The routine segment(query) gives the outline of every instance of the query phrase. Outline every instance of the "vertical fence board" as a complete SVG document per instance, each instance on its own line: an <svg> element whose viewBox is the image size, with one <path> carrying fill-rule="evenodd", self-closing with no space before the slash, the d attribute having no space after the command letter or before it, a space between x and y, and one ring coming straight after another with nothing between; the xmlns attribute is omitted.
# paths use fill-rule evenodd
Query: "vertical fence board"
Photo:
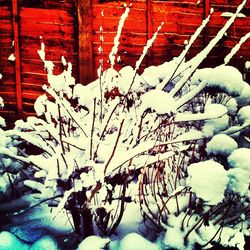
<svg viewBox="0 0 250 250"><path fill-rule="evenodd" d="M19 20L21 19L19 17L18 0L13 0L12 3L12 18L13 26L14 42L15 62L15 70L16 90L17 106L18 114L18 115L21 119L23 111L22 102L22 98L21 79L20 60L20 31L19 24L20 24Z"/></svg>
<svg viewBox="0 0 250 250"><path fill-rule="evenodd" d="M87 83L93 80L93 63L92 40L92 30L93 32L92 25L92 0L78 0L77 12L78 16L78 42L79 50L78 48L79 62L79 67L80 81L83 83Z"/></svg>
<svg viewBox="0 0 250 250"><path fill-rule="evenodd" d="M153 16L153 11L152 0L147 0L147 38L148 40L152 38L153 34L153 21L154 23ZM153 54L153 49L151 48L148 53L147 60L147 65L150 65L151 60L152 62Z"/></svg>

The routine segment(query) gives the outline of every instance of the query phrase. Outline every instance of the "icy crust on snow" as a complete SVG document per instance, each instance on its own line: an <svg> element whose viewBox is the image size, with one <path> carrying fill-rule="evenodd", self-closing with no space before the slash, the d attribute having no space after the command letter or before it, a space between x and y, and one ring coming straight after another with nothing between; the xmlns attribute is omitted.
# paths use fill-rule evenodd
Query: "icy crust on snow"
<svg viewBox="0 0 250 250"><path fill-rule="evenodd" d="M218 155L229 156L234 150L238 148L238 144L237 143L234 139L227 135L223 134L218 134L214 136L213 137L206 145L206 150L208 154Z"/></svg>
<svg viewBox="0 0 250 250"><path fill-rule="evenodd" d="M208 87L218 88L230 95L233 96L239 96L242 92L244 86L244 82L242 78L242 74L239 71L239 70L234 67L225 65L221 65L215 68L211 68L197 69L192 78L193 83L194 82L204 81L206 82Z"/></svg>
<svg viewBox="0 0 250 250"><path fill-rule="evenodd" d="M227 171L224 168L220 163L211 160L207 160L202 162L194 163L188 166L187 170L188 174L188 178L187 182L191 189L196 195L198 197L204 200L206 204L211 205L215 205L221 202L224 198L224 192L228 183Z"/></svg>

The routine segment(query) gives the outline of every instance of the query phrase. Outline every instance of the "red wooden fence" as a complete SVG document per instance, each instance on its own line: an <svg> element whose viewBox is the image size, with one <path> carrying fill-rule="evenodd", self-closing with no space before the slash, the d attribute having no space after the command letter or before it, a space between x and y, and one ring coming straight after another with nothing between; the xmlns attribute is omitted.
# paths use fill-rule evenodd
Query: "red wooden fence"
<svg viewBox="0 0 250 250"><path fill-rule="evenodd" d="M104 66L108 67L108 55L113 45L120 17L124 11L123 2L132 3L132 7L123 29L118 53L122 60L116 65L118 69L126 65L135 65L147 41L152 35L161 22L165 22L162 30L142 66L154 64L159 64L176 56L181 52L184 46L184 41L188 40L201 23L203 18L208 15L210 8L214 8L214 13L204 33L199 37L187 56L191 57L201 50L216 34L229 18L220 16L224 12L234 12L242 0L151 0L117 1L93 0L0 0L0 73L4 76L0 81L0 94L5 102L5 108L0 113L10 121L14 121L18 117L24 117L33 113L33 105L35 100L42 92L41 87L46 81L46 73L37 52L40 48L41 41L46 45L46 59L53 61L56 66L55 73L59 73L64 69L61 60L61 55L73 64L73 73L77 80L87 83L96 77L96 73L101 56L104 60ZM250 32L250 0L242 12L246 17L238 18L222 40L212 51L204 65L217 65L221 63L223 58L245 33ZM245 61L250 60L250 41L247 41L237 54L231 64L243 69ZM100 44L100 25L104 28L102 34L104 38L102 56L98 51ZM15 54L15 61L7 60L11 54Z"/></svg>

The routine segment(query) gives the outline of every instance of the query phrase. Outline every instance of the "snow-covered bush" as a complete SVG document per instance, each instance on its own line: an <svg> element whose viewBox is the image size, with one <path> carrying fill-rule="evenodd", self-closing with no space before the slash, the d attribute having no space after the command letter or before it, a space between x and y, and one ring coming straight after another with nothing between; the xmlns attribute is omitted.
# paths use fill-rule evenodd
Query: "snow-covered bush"
<svg viewBox="0 0 250 250"><path fill-rule="evenodd" d="M17 142L18 154L12 154L10 148L0 151L1 155L8 156L24 163L27 177L22 183L32 192L38 193L42 202L47 202L52 207L53 216L57 216L65 210L70 213L75 231L82 238L95 234L105 236L112 235L119 225L129 203L135 202L140 208L146 229L150 227L157 234L162 234L157 245L146 241L147 248L154 249L167 247L178 249L191 249L196 244L208 248L214 241L226 245L243 246L243 237L247 232L247 225L249 217L249 202L248 191L249 181L241 171L249 171L249 165L241 162L240 144L239 138L250 125L246 101L250 96L247 83L243 81L241 73L233 67L225 65L230 61L231 56L227 57L227 63L214 68L197 69L207 55L223 36L247 1L244 1L213 40L197 56L186 62L185 57L195 40L209 21L210 15L196 31L180 56L161 65L148 67L141 76L137 72L145 55L160 31L162 24L148 42L134 68L130 66L125 67L118 72L115 68L116 54L123 24L129 12L127 7L121 19L110 56L110 68L105 70L101 65L98 71L99 79L86 86L77 84L71 75L72 65L62 58L65 69L60 75L53 75L53 63L46 60L44 43L38 52L48 74L48 83L43 86L45 93L37 99L34 107L38 117L30 117L25 121L17 121L14 129L7 132L9 138ZM129 249L126 244L133 239L143 242L140 236L131 233L118 244L121 249ZM79 249L86 248L95 237L91 236L79 245ZM110 240L105 238L98 241L101 245L108 245ZM238 190L244 177L244 192ZM225 140L226 146L221 146L221 140ZM32 144L33 151L28 150ZM233 237L236 233L240 237Z"/></svg>
<svg viewBox="0 0 250 250"><path fill-rule="evenodd" d="M22 177L18 175L19 170L23 168L23 164L18 161L18 149L16 148L17 142L12 138L8 135L8 131L5 130L6 124L4 118L0 116L0 172L0 201L8 200L14 197L16 192L18 189L16 185ZM0 96L0 109L4 107L4 101Z"/></svg>

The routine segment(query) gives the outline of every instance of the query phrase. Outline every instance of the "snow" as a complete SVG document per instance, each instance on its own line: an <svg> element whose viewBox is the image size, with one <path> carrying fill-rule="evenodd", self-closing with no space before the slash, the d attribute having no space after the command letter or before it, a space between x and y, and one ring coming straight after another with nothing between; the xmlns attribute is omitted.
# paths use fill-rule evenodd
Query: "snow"
<svg viewBox="0 0 250 250"><path fill-rule="evenodd" d="M226 17L232 17L234 14L235 13L229 12L224 12L219 16ZM245 18L246 16L242 13L240 13L236 16L239 18Z"/></svg>
<svg viewBox="0 0 250 250"><path fill-rule="evenodd" d="M106 249L106 246L109 244L110 240L109 238L102 238L98 236L92 235L87 237L78 245L77 250L88 250L86 249L97 250Z"/></svg>
<svg viewBox="0 0 250 250"><path fill-rule="evenodd" d="M208 87L218 88L230 95L234 96L238 96L240 95L242 91L244 86L244 82L242 76L242 75L239 70L232 66L222 65L212 68L197 69L192 78L192 81L197 82L202 81L206 81Z"/></svg>
<svg viewBox="0 0 250 250"><path fill-rule="evenodd" d="M152 45L156 39L160 30L161 30L164 24L163 21L159 27L158 27L157 31L153 34L152 38L148 40L146 45L144 46L143 51L140 57L136 63L135 67L135 71L137 71L139 68L143 60L149 49Z"/></svg>
<svg viewBox="0 0 250 250"><path fill-rule="evenodd" d="M55 240L49 236L43 236L43 237L34 242L30 247L29 250L59 250L59 248Z"/></svg>
<svg viewBox="0 0 250 250"><path fill-rule="evenodd" d="M2 231L1 233L0 231L0 250L28 250L29 248L28 244L26 244L16 237L16 236L11 233L6 231Z"/></svg>
<svg viewBox="0 0 250 250"><path fill-rule="evenodd" d="M40 96L36 99L34 106L35 111L37 115L38 116L39 116L43 115L46 111L46 110L45 106L48 100L46 95L44 94Z"/></svg>
<svg viewBox="0 0 250 250"><path fill-rule="evenodd" d="M171 91L170 94L173 96L175 96L186 83L198 67L203 61L216 44L221 40L225 33L234 22L237 17L237 16L246 4L247 0L243 0L241 4L238 7L235 13L226 23L223 27L204 49L189 61L186 66L189 66L187 70L184 73L182 78L181 79L175 86Z"/></svg>
<svg viewBox="0 0 250 250"><path fill-rule="evenodd" d="M228 170L229 181L228 189L232 191L241 195L245 195L248 191L250 175L250 170L249 159L250 149L246 148L239 148L232 152L232 153L228 158L228 162L231 169Z"/></svg>
<svg viewBox="0 0 250 250"><path fill-rule="evenodd" d="M135 73L134 69L130 66L124 66L119 72L119 77L117 80L118 82L116 86L114 87L118 87L120 91L124 94L128 93L132 81L134 81L132 87L131 85L131 90L134 91L138 91L140 88L141 84L143 81L143 79L139 75Z"/></svg>
<svg viewBox="0 0 250 250"><path fill-rule="evenodd" d="M238 119L240 124L246 124L244 123L250 124L250 105L246 106L245 106L240 109L237 114Z"/></svg>
<svg viewBox="0 0 250 250"><path fill-rule="evenodd" d="M42 87L47 93L38 98L35 104L35 112L42 118L30 117L25 121L17 121L13 130L0 130L0 188L1 198L12 192L9 177L28 193L25 197L1 203L0 210L9 214L11 223L20 220L18 225L9 225L0 235L0 250L3 236L8 240L7 244L12 244L12 249L58 249L56 240L38 232L42 223L47 228L64 230L64 223L69 224L66 213L70 213L67 206L76 193L84 193L88 200L78 205L87 206L95 217L98 208L104 208L108 215L107 222L109 229L119 216L122 198L121 193L122 185L114 183L118 177L127 182L126 188L125 211L114 234L104 238L98 224L93 218L95 236L86 237L79 245L77 249L101 249L108 248L112 250L158 250L168 248L183 250L193 249L196 244L205 245L222 225L223 245L237 246L242 250L244 243L243 232L237 231L241 226L247 229L247 214L242 215L241 208L249 206L248 202L250 171L247 157L250 149L242 148L241 137L248 138L247 129L250 123L250 100L250 88L236 68L226 65L250 35L244 36L225 58L225 64L214 68L197 69L206 56L223 36L238 15L246 1L243 1L236 13L232 15L225 26L201 53L189 61L185 61L187 53L210 20L210 15L205 19L186 45L180 56L160 65L146 68L141 76L138 70L145 56L155 40L163 24L161 24L146 45L134 68L129 65L116 72L114 62L121 60L117 54L121 32L129 11L128 6L120 20L113 48L109 55L110 68L104 71L102 60L98 73L100 78L86 86L76 83L72 75L72 65L62 56L61 61L65 71L58 75L53 74L54 63L46 60L44 42L38 52L46 68L49 84ZM215 210L227 204L228 198L242 196L235 218L245 220L231 230L226 229L234 225L223 223L231 220L228 216L222 224L219 220L225 211ZM18 144L23 142L34 145L44 152L32 156L28 149L17 149ZM210 211L218 211L218 215L209 217L208 226L203 223L192 229ZM119 93L112 99L105 96L106 91L112 91L115 87ZM217 91L218 95L207 98L207 91L210 87ZM46 204L35 205L47 198L53 198L47 202L57 208L48 208ZM228 157L229 171L226 160L221 160L225 166L208 158L220 159ZM32 211L46 205L46 212L39 211L35 216ZM129 97L134 101L131 107L126 107ZM103 27L100 27L100 39L103 43ZM163 229L159 235L154 222ZM195 114L191 110L191 105L195 105ZM21 209L31 209L27 213ZM219 243L219 238L214 237L215 241ZM233 132L234 140L229 136ZM98 53L103 53L101 46ZM71 106L71 97L74 102ZM203 151L206 147L207 154Z"/></svg>
<svg viewBox="0 0 250 250"><path fill-rule="evenodd" d="M57 244L54 239L53 239L49 236L44 236L36 241L32 244L30 245L21 240L13 234L9 232L5 231L2 231L0 234L0 250L49 250L59 250Z"/></svg>
<svg viewBox="0 0 250 250"><path fill-rule="evenodd" d="M166 246L171 248L180 250L185 249L184 242L184 234L179 227L168 227L167 231L166 232L164 237L164 241L163 241L165 245Z"/></svg>
<svg viewBox="0 0 250 250"><path fill-rule="evenodd" d="M126 19L129 13L130 9L129 7L126 7L125 11L122 15L119 21L118 28L116 35L114 39L114 45L109 55L109 60L112 68L114 67L116 55L118 51L118 47L120 43L119 40L119 39L121 35L122 29L124 25Z"/></svg>
<svg viewBox="0 0 250 250"><path fill-rule="evenodd" d="M228 64L231 59L237 52L240 48L243 43L247 41L250 37L250 32L248 33L240 39L239 43L234 46L230 52L224 59L224 63L227 64Z"/></svg>
<svg viewBox="0 0 250 250"><path fill-rule="evenodd" d="M250 61L246 61L245 64L245 69L249 70L250 68Z"/></svg>
<svg viewBox="0 0 250 250"><path fill-rule="evenodd" d="M121 240L118 248L113 248L113 250L119 249L120 250L158 250L158 246L155 244L146 239L140 235L136 233L131 233L129 234L128 234L123 238Z"/></svg>
<svg viewBox="0 0 250 250"><path fill-rule="evenodd" d="M221 117L214 119L210 119L206 120L202 131L203 131L205 135L210 136L214 135L214 134L219 132L227 128L228 127L229 117L227 114L227 109L224 105L220 104L213 104L213 103L205 106L205 113L210 113L212 114L216 113L223 114L225 115L220 115Z"/></svg>
<svg viewBox="0 0 250 250"><path fill-rule="evenodd" d="M237 102L239 106L249 105L250 103L250 87L248 83L244 82L244 85L240 96L236 97Z"/></svg>
<svg viewBox="0 0 250 250"><path fill-rule="evenodd" d="M236 168L240 168L244 170L249 171L250 169L249 161L250 149L246 148L239 148L235 150L234 150L230 156L228 157L228 161L231 167Z"/></svg>
<svg viewBox="0 0 250 250"><path fill-rule="evenodd" d="M0 95L0 108L1 110L4 106L4 102L2 97Z"/></svg>
<svg viewBox="0 0 250 250"><path fill-rule="evenodd" d="M208 154L218 155L229 156L234 150L238 148L238 144L237 143L234 139L227 135L223 134L218 134L214 136L213 137L206 145L206 150Z"/></svg>
<svg viewBox="0 0 250 250"><path fill-rule="evenodd" d="M224 227L220 236L221 239L220 244L227 247L236 247L240 250L244 250L245 243L244 234L241 232L239 230L227 227Z"/></svg>
<svg viewBox="0 0 250 250"><path fill-rule="evenodd" d="M229 191L240 195L241 196L247 195L249 191L249 181L250 177L249 170L247 171L243 169L239 168L232 168L234 169L229 169L227 172L229 179L228 187L227 187Z"/></svg>
<svg viewBox="0 0 250 250"><path fill-rule="evenodd" d="M188 184L191 188L192 192L193 192L200 198L204 200L206 204L211 205L215 205L221 202L224 198L224 192L226 188L228 181L227 173L223 166L219 163L211 160L190 164L187 169L188 173Z"/></svg>
<svg viewBox="0 0 250 250"><path fill-rule="evenodd" d="M7 126L6 125L5 119L4 118L0 116L0 128L3 127Z"/></svg>
<svg viewBox="0 0 250 250"><path fill-rule="evenodd" d="M236 99L234 98L230 98L230 100L226 102L225 106L228 110L228 114L232 116L235 116L238 110L238 104Z"/></svg>
<svg viewBox="0 0 250 250"><path fill-rule="evenodd" d="M12 53L8 58L8 60L12 61L16 61L14 60L16 59L14 54Z"/></svg>
<svg viewBox="0 0 250 250"><path fill-rule="evenodd" d="M155 89L147 92L141 96L141 103L143 110L150 109L154 110L157 114L161 115L164 114L168 114L175 111L175 101L173 97L168 93L160 90Z"/></svg>
<svg viewBox="0 0 250 250"><path fill-rule="evenodd" d="M98 81L95 81L88 85L76 84L73 89L73 98L77 98L80 105L84 106L90 109L93 105L95 95L93 94L97 91L98 85Z"/></svg>

